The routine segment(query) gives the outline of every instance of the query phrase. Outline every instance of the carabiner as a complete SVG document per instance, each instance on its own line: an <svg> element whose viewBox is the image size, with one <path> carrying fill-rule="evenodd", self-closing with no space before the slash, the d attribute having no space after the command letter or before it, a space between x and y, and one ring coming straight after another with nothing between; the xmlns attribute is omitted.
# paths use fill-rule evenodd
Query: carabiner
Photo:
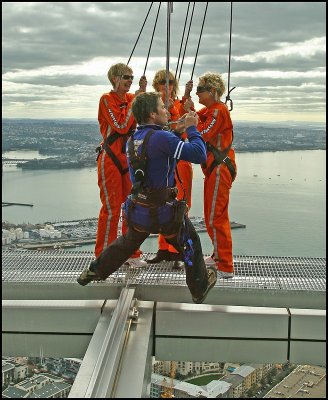
<svg viewBox="0 0 328 400"><path fill-rule="evenodd" d="M227 106L228 101L230 102L228 106L228 110L231 111L233 110L233 102L230 97L230 94L232 90L236 88L237 87L233 87L233 88L229 90L228 94L227 94L225 103Z"/></svg>

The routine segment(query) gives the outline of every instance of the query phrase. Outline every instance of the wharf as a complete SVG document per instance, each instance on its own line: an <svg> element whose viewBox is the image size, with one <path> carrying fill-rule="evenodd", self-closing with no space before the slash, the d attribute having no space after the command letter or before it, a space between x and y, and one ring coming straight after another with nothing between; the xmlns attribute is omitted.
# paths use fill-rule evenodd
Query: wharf
<svg viewBox="0 0 328 400"><path fill-rule="evenodd" d="M53 241L45 243L44 242L40 243L41 242L33 243L26 243L17 245L18 248L21 248L27 250L38 250L61 249L74 248L76 247L89 244L94 244L95 242L95 238L91 238L93 239L68 239L70 240L65 239L58 241Z"/></svg>
<svg viewBox="0 0 328 400"><path fill-rule="evenodd" d="M43 239L41 240L38 238L23 240L20 241L15 245L19 248L29 250L39 250L62 249L74 248L79 246L83 246L89 244L95 244L98 218L87 218L87 219L56 222L47 222L46 224L52 225L61 232L63 238ZM204 217L195 216L191 216L190 219L198 233L207 232ZM231 229L246 228L246 225L231 221L230 223ZM46 225L39 225L33 226L27 230L35 229L39 229ZM121 224L119 224L118 231L118 235L121 235ZM150 238L157 237L157 234L150 234ZM21 226L24 231L26 227ZM11 227L6 227L6 229L13 228Z"/></svg>
<svg viewBox="0 0 328 400"><path fill-rule="evenodd" d="M90 238L80 238L72 239L74 238L64 239L60 239L44 242L43 240L42 242L38 241L26 243L18 243L17 247L28 250L39 250L60 249L64 249L73 248L89 244L95 244L95 236ZM206 228L204 224L193 221L193 223L198 233L202 232L206 232ZM242 228L246 228L246 225L234 222L230 222L231 229ZM158 234L151 234L150 237L156 237ZM119 235L122 233L119 229Z"/></svg>
<svg viewBox="0 0 328 400"><path fill-rule="evenodd" d="M33 207L33 204L24 203L8 202L2 202L2 207L12 206L15 205L22 206L26 206Z"/></svg>

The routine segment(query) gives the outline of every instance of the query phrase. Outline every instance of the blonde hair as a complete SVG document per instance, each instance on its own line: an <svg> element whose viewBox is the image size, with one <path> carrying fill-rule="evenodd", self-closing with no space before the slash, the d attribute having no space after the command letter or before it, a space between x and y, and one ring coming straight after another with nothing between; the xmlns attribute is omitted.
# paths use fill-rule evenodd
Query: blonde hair
<svg viewBox="0 0 328 400"><path fill-rule="evenodd" d="M118 63L113 65L112 65L108 71L107 75L109 80L113 86L114 88L115 82L113 81L113 77L116 76L121 76L127 73L133 74L133 70L127 65L122 63Z"/></svg>
<svg viewBox="0 0 328 400"><path fill-rule="evenodd" d="M215 100L219 101L226 89L225 84L223 80L221 75L217 73L207 72L206 73L199 77L199 84L202 86L206 86L210 88L214 88L216 91L215 96Z"/></svg>
<svg viewBox="0 0 328 400"><path fill-rule="evenodd" d="M166 80L166 71L167 70L163 69L156 72L152 83L153 88L157 91L159 91L159 82L162 80ZM169 73L169 80L173 80L173 84L172 95L173 99L175 99L177 95L178 91L178 81L175 77L173 73L170 70Z"/></svg>

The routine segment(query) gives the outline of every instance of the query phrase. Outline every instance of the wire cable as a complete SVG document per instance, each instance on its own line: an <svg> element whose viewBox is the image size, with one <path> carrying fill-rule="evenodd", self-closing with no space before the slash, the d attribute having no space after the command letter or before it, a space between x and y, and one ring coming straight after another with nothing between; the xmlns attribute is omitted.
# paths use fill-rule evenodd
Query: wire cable
<svg viewBox="0 0 328 400"><path fill-rule="evenodd" d="M173 2L168 2L167 5L167 36L166 57L166 89L165 102L165 106L166 110L168 110L169 92L169 74L170 54L170 20L171 14L173 11Z"/></svg>
<svg viewBox="0 0 328 400"><path fill-rule="evenodd" d="M184 38L185 30L188 17L190 5L190 2L188 2L188 6L185 21L182 36L180 46L178 58L177 63L175 74L175 80L176 78L179 66L180 60L180 58L182 47L183 42Z"/></svg>
<svg viewBox="0 0 328 400"><path fill-rule="evenodd" d="M128 60L127 65L128 65L130 61L136 46L139 40L141 34L143 30L145 24L147 20L148 16L153 4L153 1L150 6L144 21L142 27L140 31L137 39L134 46L130 56Z"/></svg>
<svg viewBox="0 0 328 400"><path fill-rule="evenodd" d="M145 75L145 74L147 67L148 62L151 49L154 35L156 29L158 17L161 5L161 3L160 1L157 13L155 22L154 27L152 34L152 35L148 52L146 60L146 63L144 69L143 75Z"/></svg>
<svg viewBox="0 0 328 400"><path fill-rule="evenodd" d="M198 54L199 47L202 35L204 24L206 17L207 10L208 6L208 1L206 4L203 20L200 34L197 48L195 58L193 67L190 80L191 79L193 78L193 75L195 67Z"/></svg>
<svg viewBox="0 0 328 400"><path fill-rule="evenodd" d="M226 98L225 105L229 100L229 111L232 111L233 109L233 103L230 97L230 92L236 88L234 86L231 90L230 87L230 75L231 57L231 50L232 32L232 12L233 2L231 2L230 13L230 32L229 47L229 51L228 70L228 92Z"/></svg>
<svg viewBox="0 0 328 400"><path fill-rule="evenodd" d="M178 80L180 80L181 73L184 59L186 51L187 44L188 42L190 30L192 22L194 11L195 6L195 2L193 2L193 6L188 29L187 36L185 44L183 56L178 77Z"/></svg>

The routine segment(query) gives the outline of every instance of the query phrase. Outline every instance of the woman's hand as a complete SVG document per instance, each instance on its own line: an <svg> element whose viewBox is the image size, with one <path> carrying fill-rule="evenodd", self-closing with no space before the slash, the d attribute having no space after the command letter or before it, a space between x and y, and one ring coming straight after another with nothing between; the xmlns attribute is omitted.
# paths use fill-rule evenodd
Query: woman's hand
<svg viewBox="0 0 328 400"><path fill-rule="evenodd" d="M193 88L193 80L189 80L186 84L185 87L185 91L184 96L185 98L189 98L190 96L190 94Z"/></svg>
<svg viewBox="0 0 328 400"><path fill-rule="evenodd" d="M139 88L135 93L136 95L143 92L146 92L147 81L146 76L142 75L139 81Z"/></svg>
<svg viewBox="0 0 328 400"><path fill-rule="evenodd" d="M189 112L191 108L194 108L194 104L192 100L190 99L192 98L188 98L183 104L183 106L184 110Z"/></svg>

